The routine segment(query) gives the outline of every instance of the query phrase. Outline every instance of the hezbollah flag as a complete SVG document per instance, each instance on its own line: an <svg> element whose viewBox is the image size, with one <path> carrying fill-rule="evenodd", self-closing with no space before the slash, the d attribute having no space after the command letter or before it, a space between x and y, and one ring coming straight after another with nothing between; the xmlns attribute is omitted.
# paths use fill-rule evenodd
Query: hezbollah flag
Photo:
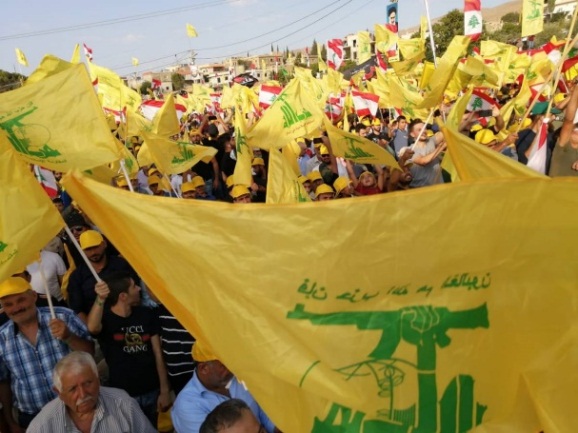
<svg viewBox="0 0 578 433"><path fill-rule="evenodd" d="M164 174L181 174L200 161L209 163L217 152L215 148L206 146L194 145L184 142L177 142L153 133L141 132L145 142L138 153L140 165L150 165L145 161L141 160L141 151L144 155L148 151L156 167Z"/></svg>
<svg viewBox="0 0 578 433"><path fill-rule="evenodd" d="M281 148L291 141L300 137L320 135L319 130L323 120L324 113L313 97L306 90L299 79L293 79L272 104L248 134L249 145L265 149Z"/></svg>
<svg viewBox="0 0 578 433"><path fill-rule="evenodd" d="M92 62L88 62L88 67L90 71L91 77L98 85L97 93L102 99L102 107L116 111L122 111L126 108L133 111L137 111L142 101L142 99L139 93L125 85L122 79L114 72L106 68L96 65Z"/></svg>
<svg viewBox="0 0 578 433"><path fill-rule="evenodd" d="M26 164L18 157L4 136L0 136L0 282L15 273L20 272L29 264L38 258L38 253L51 239L55 237L64 226L64 221Z"/></svg>
<svg viewBox="0 0 578 433"><path fill-rule="evenodd" d="M84 65L76 64L36 82L13 91L0 94L0 135L4 136L23 159L32 164L36 164L52 170L64 172L72 168L84 170L115 161L118 157L117 148Z"/></svg>
<svg viewBox="0 0 578 433"><path fill-rule="evenodd" d="M286 157L278 149L272 149L269 153L269 160L267 182L267 187L266 202L270 204L285 204L311 201L302 185L298 180L297 175Z"/></svg>
<svg viewBox="0 0 578 433"><path fill-rule="evenodd" d="M250 185L253 183L252 172L252 167L253 151L247 141L247 127L244 112L239 108L234 117L234 135L236 146L235 148L236 162L234 170L234 174L235 184L244 185Z"/></svg>
<svg viewBox="0 0 578 433"><path fill-rule="evenodd" d="M542 32L544 19L544 6L543 2L535 0L523 0L521 22L522 20L522 29L521 36L524 37L535 35Z"/></svg>
<svg viewBox="0 0 578 433"><path fill-rule="evenodd" d="M324 122L328 135L332 151L335 156L344 158L360 164L381 164L401 169L398 164L393 155L372 141L355 134L345 131L332 125L330 121L326 119Z"/></svg>
<svg viewBox="0 0 578 433"><path fill-rule="evenodd" d="M574 413L578 362L578 296L576 292L578 250L575 245L578 182L574 179L504 179L441 185L379 196L292 205L251 204L240 209L229 203L184 202L168 198L136 195L91 181L75 173L66 176L63 182L68 191L182 324L195 336L210 343L216 354L245 384L277 426L284 432L507 432L572 432L576 425ZM258 258L259 276L243 259ZM190 289L190 280L203 281L205 291ZM218 255L205 254L220 245ZM423 213L437 217L424 222Z"/></svg>

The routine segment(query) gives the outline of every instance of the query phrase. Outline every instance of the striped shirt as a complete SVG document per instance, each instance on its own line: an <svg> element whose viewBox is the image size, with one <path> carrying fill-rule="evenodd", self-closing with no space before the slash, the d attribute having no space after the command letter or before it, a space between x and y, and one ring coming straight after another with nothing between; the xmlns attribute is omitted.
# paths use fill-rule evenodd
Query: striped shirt
<svg viewBox="0 0 578 433"><path fill-rule="evenodd" d="M62 341L54 338L50 332L49 323L51 319L49 308L45 307L37 308L38 330L36 346L33 346L27 338L19 332L13 321L9 321L0 327L0 381L10 380L15 407L22 412L29 414L34 414L41 410L44 405L57 396L52 387L52 374L54 365L72 350ZM54 307L56 317L64 322L71 332L81 338L91 342L91 338L85 325L70 309L62 307Z"/></svg>
<svg viewBox="0 0 578 433"><path fill-rule="evenodd" d="M164 305L159 305L156 310L158 315L160 328L160 333L163 356L169 377L185 376L187 380L191 378L196 364L191 355L192 346L195 340L191 335L169 311Z"/></svg>
<svg viewBox="0 0 578 433"><path fill-rule="evenodd" d="M100 387L99 397L92 422L91 433L157 433L139 407L137 402L124 391L116 388ZM57 397L46 405L42 410L33 420L28 428L26 433L53 433L57 432L68 433L80 433L67 413L65 404Z"/></svg>

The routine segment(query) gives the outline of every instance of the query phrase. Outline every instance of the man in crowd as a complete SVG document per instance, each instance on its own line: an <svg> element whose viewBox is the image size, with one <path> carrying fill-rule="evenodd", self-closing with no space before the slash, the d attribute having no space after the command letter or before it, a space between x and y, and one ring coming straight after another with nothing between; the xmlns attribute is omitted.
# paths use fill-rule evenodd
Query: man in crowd
<svg viewBox="0 0 578 433"><path fill-rule="evenodd" d="M230 399L220 404L214 409L209 414L201 426L200 433L264 433L265 429L258 421L248 406L243 400L237 399Z"/></svg>
<svg viewBox="0 0 578 433"><path fill-rule="evenodd" d="M170 405L170 388L161 348L158 319L155 313L149 308L140 306L140 290L129 273L117 272L108 275L105 280L96 284L94 289L97 295L88 317L88 328L92 335L96 335L109 368L109 385L123 389L136 400L151 423L156 424L158 411L165 411Z"/></svg>
<svg viewBox="0 0 578 433"><path fill-rule="evenodd" d="M429 139L424 129L426 125L419 119L413 121L409 128L411 136L416 142L412 149L414 154L411 160L413 165L410 168L412 178L410 186L414 188L443 183L441 171L441 160L440 155L446 148L445 140L441 132L436 133Z"/></svg>
<svg viewBox="0 0 578 433"><path fill-rule="evenodd" d="M172 412L173 425L178 433L198 433L202 423L210 412L219 404L232 398L239 398L247 404L268 433L278 432L271 421L263 411L249 392L221 362L216 357L206 343L197 341L193 347L192 356L198 363L193 377L177 397Z"/></svg>
<svg viewBox="0 0 578 433"><path fill-rule="evenodd" d="M100 386L96 363L88 353L75 351L64 357L56 364L53 374L53 383L58 397L47 404L31 423L27 431L29 433L44 433L67 432L96 433L126 432L153 433L157 431L145 416L134 399L122 390Z"/></svg>
<svg viewBox="0 0 578 433"><path fill-rule="evenodd" d="M79 350L93 353L94 345L85 326L71 310L61 307L54 307L54 319L47 307L36 308L37 295L32 289L28 281L19 277L11 277L0 284L0 303L9 320L0 329L0 398L3 414L13 432L21 432L47 403L55 397L51 381L52 370L58 361L72 350ZM13 406L17 411L17 419L13 415Z"/></svg>

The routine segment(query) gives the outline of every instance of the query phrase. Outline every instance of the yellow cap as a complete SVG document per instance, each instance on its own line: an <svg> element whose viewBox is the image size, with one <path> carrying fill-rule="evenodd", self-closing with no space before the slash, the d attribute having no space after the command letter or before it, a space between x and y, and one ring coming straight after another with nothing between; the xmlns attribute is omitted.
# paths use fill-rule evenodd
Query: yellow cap
<svg viewBox="0 0 578 433"><path fill-rule="evenodd" d="M191 181L195 188L206 185L204 179L200 176L195 176Z"/></svg>
<svg viewBox="0 0 578 433"><path fill-rule="evenodd" d="M484 145L486 145L490 143L495 140L496 140L496 136L495 135L491 130L487 129L483 129L479 131L478 131L475 136L475 141Z"/></svg>
<svg viewBox="0 0 578 433"><path fill-rule="evenodd" d="M323 155L329 155L329 151L327 147L325 145L321 145L319 149L320 154Z"/></svg>
<svg viewBox="0 0 578 433"><path fill-rule="evenodd" d="M80 235L79 241L80 245L83 250L90 248L95 247L101 244L104 240L103 236L98 232L94 230L87 230Z"/></svg>
<svg viewBox="0 0 578 433"><path fill-rule="evenodd" d="M375 176L372 172L365 170L367 171L362 172L359 176L359 180L360 179L365 176L367 175L371 176L375 178Z"/></svg>
<svg viewBox="0 0 578 433"><path fill-rule="evenodd" d="M332 187L326 184L322 184L318 186L315 191L315 198L318 198L319 195L322 194L328 193L333 194L335 193Z"/></svg>
<svg viewBox="0 0 578 433"><path fill-rule="evenodd" d="M318 171L311 171L307 176L308 179L313 182L313 181L318 180L323 180L321 173Z"/></svg>
<svg viewBox="0 0 578 433"><path fill-rule="evenodd" d="M122 175L121 177L117 177L115 180L117 187L126 187L128 186L128 182L126 180Z"/></svg>
<svg viewBox="0 0 578 433"><path fill-rule="evenodd" d="M349 183L351 183L350 179L344 176L340 176L334 181L333 186L338 194L351 184Z"/></svg>
<svg viewBox="0 0 578 433"><path fill-rule="evenodd" d="M243 185L235 185L232 189L231 194L230 192L231 197L235 199L245 195L250 195L250 192L247 186Z"/></svg>
<svg viewBox="0 0 578 433"><path fill-rule="evenodd" d="M369 120L370 119L364 118L361 122L363 126L369 127L370 125L371 127L371 121Z"/></svg>
<svg viewBox="0 0 578 433"><path fill-rule="evenodd" d="M553 101L554 102L552 103L557 104L562 101L566 98L566 95L563 93L558 93L554 96Z"/></svg>
<svg viewBox="0 0 578 433"><path fill-rule="evenodd" d="M379 118L374 118L372 121L372 126L380 126L381 124L381 122Z"/></svg>
<svg viewBox="0 0 578 433"><path fill-rule="evenodd" d="M217 360L217 356L213 353L212 349L205 343L197 339L193 345L192 352L192 356L195 361L200 362L207 362Z"/></svg>
<svg viewBox="0 0 578 433"><path fill-rule="evenodd" d="M265 165L264 160L263 158L257 157L258 158L254 158L252 162L252 166L262 165L263 166Z"/></svg>
<svg viewBox="0 0 578 433"><path fill-rule="evenodd" d="M184 193L192 191L194 191L196 188L193 182L184 182L181 186L181 192Z"/></svg>
<svg viewBox="0 0 578 433"><path fill-rule="evenodd" d="M148 179L147 180L148 186L155 185L159 186L161 179L159 176L155 175L149 175Z"/></svg>
<svg viewBox="0 0 578 433"><path fill-rule="evenodd" d="M23 278L19 277L10 277L4 281L0 285L0 298L12 295L23 293L31 289L29 282Z"/></svg>
<svg viewBox="0 0 578 433"><path fill-rule="evenodd" d="M477 132L483 129L483 126L481 124L477 123L470 128L470 132Z"/></svg>
<svg viewBox="0 0 578 433"><path fill-rule="evenodd" d="M311 180L308 177L301 175L298 177L298 181L303 185L305 182L309 182Z"/></svg>
<svg viewBox="0 0 578 433"><path fill-rule="evenodd" d="M147 176L150 176L156 173L159 173L159 170L157 168L153 167L149 169L147 173Z"/></svg>

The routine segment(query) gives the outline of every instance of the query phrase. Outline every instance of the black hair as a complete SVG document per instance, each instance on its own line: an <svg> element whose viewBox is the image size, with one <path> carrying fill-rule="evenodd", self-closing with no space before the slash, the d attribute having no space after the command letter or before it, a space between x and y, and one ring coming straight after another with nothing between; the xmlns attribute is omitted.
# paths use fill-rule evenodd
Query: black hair
<svg viewBox="0 0 578 433"><path fill-rule="evenodd" d="M228 428L235 424L242 416L244 410L251 410L243 400L237 399L229 399L216 406L206 417L200 428L199 433L217 433L223 429Z"/></svg>
<svg viewBox="0 0 578 433"><path fill-rule="evenodd" d="M108 285L110 292L108 297L105 302L111 306L116 304L121 293L128 293L131 277L129 273L122 271L118 271L112 273L103 279Z"/></svg>

